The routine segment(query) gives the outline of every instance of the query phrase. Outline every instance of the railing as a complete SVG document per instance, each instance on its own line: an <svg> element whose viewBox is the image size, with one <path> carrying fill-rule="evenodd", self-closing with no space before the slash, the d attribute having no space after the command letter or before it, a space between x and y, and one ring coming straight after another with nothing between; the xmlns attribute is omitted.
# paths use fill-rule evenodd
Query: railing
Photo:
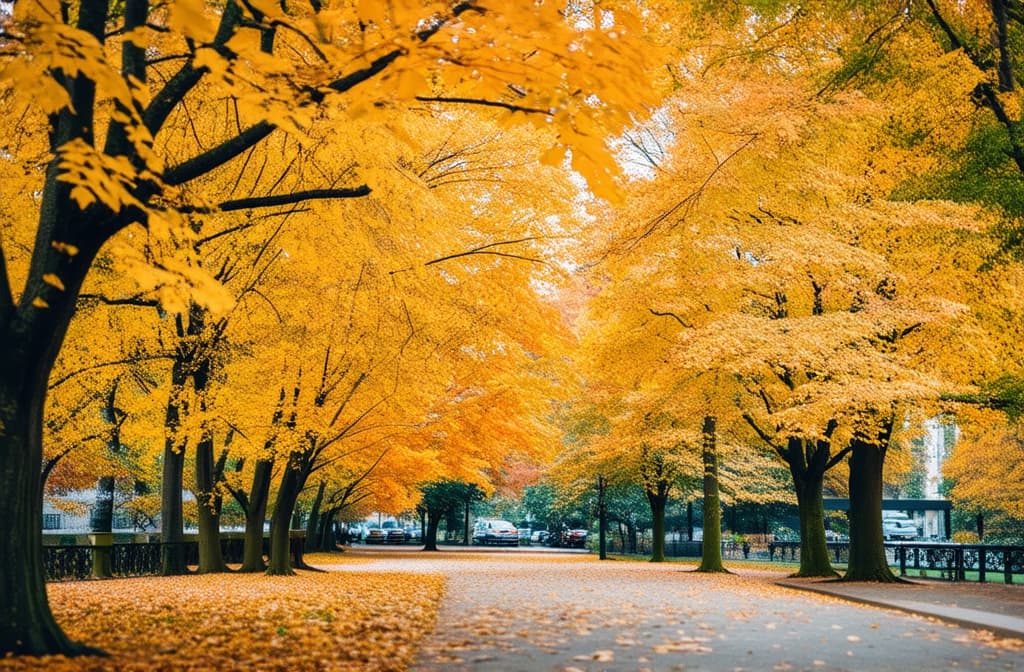
<svg viewBox="0 0 1024 672"><path fill-rule="evenodd" d="M953 581L973 579L983 583L999 576L1006 584L1014 583L1014 577L1024 577L1024 547L1003 545L977 545L924 542L893 542L884 544L887 562L903 576L916 574ZM722 541L722 558L731 560L748 559L765 560L771 562L800 562L800 543L796 541L785 541L750 544L732 541ZM702 541L666 541L665 552L667 557L699 558L702 553ZM834 565L841 567L849 562L849 542L829 542L827 545ZM651 553L650 539L640 539L634 552L643 555ZM609 542L609 553L633 552L628 548L624 551L620 539Z"/></svg>
<svg viewBox="0 0 1024 672"><path fill-rule="evenodd" d="M186 566L198 566L199 542L192 540L172 544L157 542L98 544L94 543L88 544L44 545L42 556L47 581L61 581L86 579L94 576L94 568L98 554L109 552L109 573L112 578L131 577L156 575L160 573L163 547L183 547ZM243 562L244 540L236 536L225 536L220 540L225 563L234 564ZM291 531L291 555L296 558L301 557L306 535L301 531ZM269 539L264 537L264 555L268 554Z"/></svg>

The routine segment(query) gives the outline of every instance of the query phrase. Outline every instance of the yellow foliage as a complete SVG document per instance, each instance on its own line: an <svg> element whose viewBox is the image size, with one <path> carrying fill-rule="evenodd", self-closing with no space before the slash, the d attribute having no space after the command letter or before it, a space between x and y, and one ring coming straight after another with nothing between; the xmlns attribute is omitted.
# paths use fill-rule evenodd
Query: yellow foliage
<svg viewBox="0 0 1024 672"><path fill-rule="evenodd" d="M60 672L136 669L223 670L396 670L412 663L418 641L432 629L443 588L443 577L432 575L406 575L391 573L328 572L301 574L297 577L266 577L262 575L213 575L167 578L151 578L51 584L48 591L53 612L70 637L106 651L109 657L81 657L5 658L0 661L0 671L49 670Z"/></svg>

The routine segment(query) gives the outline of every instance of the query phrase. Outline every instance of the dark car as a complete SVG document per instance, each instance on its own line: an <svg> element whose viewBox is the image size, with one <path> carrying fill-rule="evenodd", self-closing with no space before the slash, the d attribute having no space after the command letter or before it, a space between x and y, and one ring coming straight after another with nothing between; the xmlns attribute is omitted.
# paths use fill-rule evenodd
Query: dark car
<svg viewBox="0 0 1024 672"><path fill-rule="evenodd" d="M390 528L386 530L386 542L390 544L401 544L406 542L406 531L402 528Z"/></svg>
<svg viewBox="0 0 1024 672"><path fill-rule="evenodd" d="M561 537L561 546L569 548L584 548L586 545L588 537L588 531L584 529L572 529L564 532Z"/></svg>

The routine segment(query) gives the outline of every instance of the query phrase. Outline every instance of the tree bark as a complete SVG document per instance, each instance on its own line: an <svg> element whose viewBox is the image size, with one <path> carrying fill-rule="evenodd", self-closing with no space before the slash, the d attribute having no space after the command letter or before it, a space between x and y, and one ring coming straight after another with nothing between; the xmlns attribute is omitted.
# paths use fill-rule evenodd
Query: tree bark
<svg viewBox="0 0 1024 672"><path fill-rule="evenodd" d="M882 523L883 468L886 449L884 445L876 445L855 439L851 442L852 450L849 461L850 472L849 479L850 501L849 515L850 521L850 554L848 568L842 580L853 581L895 582L899 580L891 571L885 556Z"/></svg>
<svg viewBox="0 0 1024 672"><path fill-rule="evenodd" d="M324 549L321 543L319 531L320 527L321 516L320 512L326 487L325 482L321 480L318 485L316 494L312 503L309 516L306 525L306 550L311 551L319 551Z"/></svg>
<svg viewBox="0 0 1024 672"><path fill-rule="evenodd" d="M195 465L196 492L198 517L199 573L215 573L229 571L223 556L220 533L220 498L217 492L217 477L214 462L214 449L212 436L206 434L196 446Z"/></svg>
<svg viewBox="0 0 1024 672"><path fill-rule="evenodd" d="M721 544L721 511L719 491L716 433L716 417L707 415L703 420L702 432L703 436L702 459L704 467L703 486L703 528L702 559L697 571L702 572L726 572L722 561Z"/></svg>
<svg viewBox="0 0 1024 672"><path fill-rule="evenodd" d="M794 484L797 496L800 525L800 569L792 576L799 577L837 577L837 573L832 567L825 535L823 495L823 486L824 474L808 470L798 481L794 475Z"/></svg>
<svg viewBox="0 0 1024 672"><path fill-rule="evenodd" d="M163 454L161 492L161 575L166 576L180 575L187 573L184 543L182 497L185 445L178 442L174 429L179 426L182 413L182 397L186 380L184 364L180 358L176 358L172 366L171 377L171 390L165 414L165 425L167 432Z"/></svg>
<svg viewBox="0 0 1024 672"><path fill-rule="evenodd" d="M645 489L652 516L652 553L651 562L665 562L665 512L667 500L667 493L657 492Z"/></svg>
<svg viewBox="0 0 1024 672"><path fill-rule="evenodd" d="M437 542L437 535L441 514L441 510L428 510L426 514L427 526L423 536L424 544L423 551L438 551Z"/></svg>
<svg viewBox="0 0 1024 672"><path fill-rule="evenodd" d="M261 572L266 570L263 548L264 528L271 484L273 460L257 460L254 468L253 479L247 503L246 514L246 525L241 572Z"/></svg>
<svg viewBox="0 0 1024 672"><path fill-rule="evenodd" d="M291 548L290 529L292 517L298 497L304 486L307 475L295 459L289 461L283 473L270 523L270 560L267 570L267 575L291 575L295 573L291 565L290 552Z"/></svg>
<svg viewBox="0 0 1024 672"><path fill-rule="evenodd" d="M83 240L70 230L82 231L86 215L78 211L63 212L58 204L68 204L69 185L56 182L57 163L54 159L49 168L41 209L39 231L26 289L17 308L10 302L0 313L0 423L0 535L5 554L0 565L0 658L7 654L43 655L48 654L78 655L98 653L95 649L70 641L57 623L48 604L42 553L42 480L44 412L50 373L65 336L81 285L103 239ZM68 242L79 246L79 254L70 256L55 252L51 243L56 240ZM63 292L47 287L40 276L56 272L64 284ZM95 232L110 222L97 217L91 230ZM45 309L33 303L37 296L49 304ZM0 306L12 297L0 295ZM0 282L6 291L6 276Z"/></svg>

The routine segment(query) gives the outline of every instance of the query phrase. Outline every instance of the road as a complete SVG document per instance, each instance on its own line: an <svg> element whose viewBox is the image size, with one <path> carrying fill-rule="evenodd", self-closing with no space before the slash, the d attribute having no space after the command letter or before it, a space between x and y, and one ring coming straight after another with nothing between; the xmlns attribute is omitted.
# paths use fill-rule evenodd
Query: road
<svg viewBox="0 0 1024 672"><path fill-rule="evenodd" d="M497 552L379 553L367 564L351 565L351 571L386 571L440 573L447 577L446 593L433 634L427 637L413 671L424 672L459 670L487 671L696 670L1024 670L1024 641L997 639L988 633L951 626L934 620L774 585L782 574L749 570L729 575L705 575L692 572L692 565L650 563L618 560L600 562L592 555L540 553L511 549Z"/></svg>

